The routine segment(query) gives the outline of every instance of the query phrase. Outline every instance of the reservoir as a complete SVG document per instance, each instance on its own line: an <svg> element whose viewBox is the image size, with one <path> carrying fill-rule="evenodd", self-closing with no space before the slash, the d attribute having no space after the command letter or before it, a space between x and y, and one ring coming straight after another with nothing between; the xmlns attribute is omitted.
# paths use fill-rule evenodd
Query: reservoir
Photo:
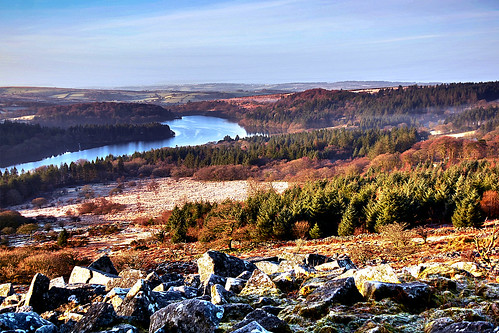
<svg viewBox="0 0 499 333"><path fill-rule="evenodd" d="M130 155L136 152L141 152L165 147L188 146L200 145L221 140L228 135L233 138L237 136L245 138L248 134L245 129L235 123L222 118L202 116L185 116L179 119L163 122L163 124L167 124L175 133L175 137L163 140L153 141L138 141L120 144L110 145L74 152L70 152L36 161L9 166L8 169L15 167L19 172L23 170L27 171L35 169L42 166L54 165L58 166L64 163L69 164L81 160L93 161L97 158L103 158L109 155L117 156L124 155Z"/></svg>

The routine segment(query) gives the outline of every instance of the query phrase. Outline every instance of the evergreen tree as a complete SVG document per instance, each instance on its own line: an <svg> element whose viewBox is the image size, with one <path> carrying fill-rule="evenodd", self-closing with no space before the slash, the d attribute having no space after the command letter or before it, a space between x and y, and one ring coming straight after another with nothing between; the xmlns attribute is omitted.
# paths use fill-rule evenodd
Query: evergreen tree
<svg viewBox="0 0 499 333"><path fill-rule="evenodd" d="M483 222L480 206L480 198L476 190L472 190L469 194L456 204L456 208L452 217L452 221L453 225L457 228L470 227L480 227Z"/></svg>

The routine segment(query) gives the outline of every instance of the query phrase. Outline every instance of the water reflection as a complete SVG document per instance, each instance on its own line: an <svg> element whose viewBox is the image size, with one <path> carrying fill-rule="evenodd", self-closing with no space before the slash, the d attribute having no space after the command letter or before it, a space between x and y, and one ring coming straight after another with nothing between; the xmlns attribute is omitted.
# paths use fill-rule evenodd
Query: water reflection
<svg viewBox="0 0 499 333"><path fill-rule="evenodd" d="M68 164L82 159L90 161L110 155L118 156L123 155L130 155L136 152L141 152L164 147L189 146L200 145L210 142L222 140L225 136L229 135L233 138L237 136L241 137L245 137L249 134L243 128L236 123L221 118L202 116L186 116L180 119L164 122L175 132L176 136L169 139L154 141L139 141L121 144L110 145L74 152L70 152L38 161L19 164L7 167L8 170L14 167L19 171L23 170L28 171L42 166Z"/></svg>

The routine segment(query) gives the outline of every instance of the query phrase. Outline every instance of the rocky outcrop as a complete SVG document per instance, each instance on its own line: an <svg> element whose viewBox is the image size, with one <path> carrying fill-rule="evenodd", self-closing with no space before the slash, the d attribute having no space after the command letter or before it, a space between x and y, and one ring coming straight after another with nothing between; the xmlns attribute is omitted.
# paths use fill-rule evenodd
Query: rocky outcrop
<svg viewBox="0 0 499 333"><path fill-rule="evenodd" d="M287 254L280 258L262 258L257 260L255 266L264 267L271 261L272 272L278 263L279 272L268 274L237 258L211 251L203 256L209 262L216 258L225 263L213 264L210 274L205 276L194 274L184 276L164 269L149 273L133 270L127 270L114 275L86 267L75 268L73 277L67 285L63 279L51 280L39 273L34 277L28 292L5 296L0 309L0 331L15 332L106 332L110 333L161 332L362 332L392 331L397 332L489 332L498 331L496 324L499 317L499 283L490 283L476 272L480 267L466 263L462 264L427 263L395 270L387 264L357 269L346 256L325 257L294 254ZM12 286L5 286L6 294L12 293ZM94 285L96 277L103 280Z"/></svg>

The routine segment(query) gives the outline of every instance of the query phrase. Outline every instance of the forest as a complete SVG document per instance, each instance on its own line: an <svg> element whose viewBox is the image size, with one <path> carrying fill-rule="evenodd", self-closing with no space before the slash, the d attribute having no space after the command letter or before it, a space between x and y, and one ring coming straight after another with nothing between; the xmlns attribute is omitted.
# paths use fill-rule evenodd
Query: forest
<svg viewBox="0 0 499 333"><path fill-rule="evenodd" d="M151 123L136 125L123 124L115 125L80 125L67 128L43 127L38 124L34 125L6 121L0 124L0 168L18 163L25 162L27 157L32 160L36 160L69 151L75 151L111 144L133 141L146 141L164 139L173 137L174 133L168 126L157 123Z"/></svg>
<svg viewBox="0 0 499 333"><path fill-rule="evenodd" d="M394 126L404 123L408 125L416 125L421 116L428 114L439 115L443 118L446 111L463 109L480 101L489 102L499 98L499 82L487 82L485 83L462 83L442 84L434 86L415 86L381 89L376 93L338 90L314 89L293 94L285 95L279 100L271 103L260 103L252 102L247 104L233 102L226 100L199 102L170 107L171 112L182 115L195 114L210 114L234 119L247 128L262 132L282 132L300 129L319 128L343 125L356 126L363 128L381 128L385 126Z"/></svg>
<svg viewBox="0 0 499 333"><path fill-rule="evenodd" d="M64 127L73 126L83 124L121 124L123 123L134 124L156 122L175 119L178 118L169 111L158 105L138 103L93 102L95 103L81 103L77 104L48 106L38 108L33 121L45 125Z"/></svg>

